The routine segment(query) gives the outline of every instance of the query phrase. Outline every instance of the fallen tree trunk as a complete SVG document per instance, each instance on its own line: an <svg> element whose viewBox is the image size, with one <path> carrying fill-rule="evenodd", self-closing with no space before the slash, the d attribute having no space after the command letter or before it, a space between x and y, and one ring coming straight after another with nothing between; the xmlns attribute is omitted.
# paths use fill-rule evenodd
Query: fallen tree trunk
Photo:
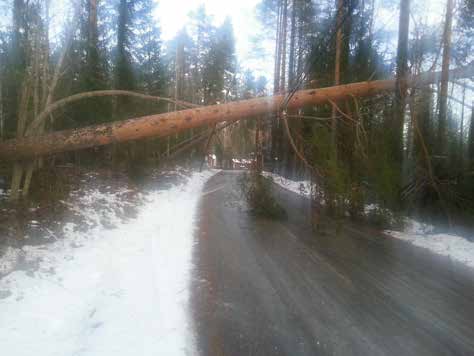
<svg viewBox="0 0 474 356"><path fill-rule="evenodd" d="M7 160L17 160L57 153L152 137L162 137L193 128L225 121L234 121L254 117L270 112L275 112L281 109L286 96L278 96L258 98L242 101L153 115L100 125L65 131L60 131L40 136L34 136L9 140L0 143L0 159ZM317 89L302 90L295 92L288 104L286 109L292 109L310 105L317 105L354 97L364 97L395 89L395 80L379 80L378 81L362 82ZM440 72L425 74L407 79L405 84L410 87L426 85L440 80ZM450 71L450 78L464 78L474 76L474 62L467 66Z"/></svg>

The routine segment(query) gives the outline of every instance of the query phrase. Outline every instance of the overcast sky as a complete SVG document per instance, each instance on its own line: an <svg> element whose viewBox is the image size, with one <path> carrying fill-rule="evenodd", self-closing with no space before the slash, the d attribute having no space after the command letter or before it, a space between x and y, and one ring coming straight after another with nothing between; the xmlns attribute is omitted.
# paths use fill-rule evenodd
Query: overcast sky
<svg viewBox="0 0 474 356"><path fill-rule="evenodd" d="M273 74L273 41L265 40L262 35L259 45L267 52L262 55L260 52L257 56L253 53L252 40L261 30L260 24L256 17L255 7L261 0L157 0L158 7L155 15L160 23L164 41L172 39L181 28L186 25L189 13L201 5L205 5L207 13L213 16L214 24L219 26L227 16L231 17L235 33L238 59L244 69L248 68L252 70L258 75L264 74L270 79ZM387 49L389 53L394 51L396 44L396 38L398 23L398 8L395 1L375 0L375 31L387 31L392 34L387 40ZM446 0L418 0L412 2L412 9L418 21L426 23L442 23L443 12ZM388 6L391 2L394 5Z"/></svg>
<svg viewBox="0 0 474 356"><path fill-rule="evenodd" d="M273 69L273 58L269 47L271 43L265 45L269 51L268 55L255 58L252 54L252 37L260 31L260 25L255 15L255 7L261 0L159 0L156 15L159 20L164 41L172 39L181 28L186 25L188 18L188 14L193 10L197 9L200 5L204 5L208 14L212 16L215 25L220 25L228 15L232 19L236 40L236 49L239 61L243 68L248 68L253 70L258 75L264 74L271 77Z"/></svg>
<svg viewBox="0 0 474 356"><path fill-rule="evenodd" d="M270 80L273 73L273 42L260 35L262 28L256 17L255 7L262 0L155 0L158 4L155 15L160 25L164 42L172 39L180 29L187 25L189 12L197 9L200 5L204 5L208 14L212 16L215 25L220 25L228 15L231 19L234 27L237 55L242 69L251 69L257 75L266 75ZM375 32L382 30L392 33L385 41L389 53L395 51L398 20L398 10L397 1L375 0ZM412 2L412 10L415 14L417 21L428 23L442 23L442 19L446 0L417 0ZM60 33L62 20L66 5L70 0L52 0L53 26L56 21L59 26L54 26ZM0 25L8 23L11 17L10 9L12 0L0 0ZM265 53L254 53L252 41L257 35L259 47L264 49ZM413 20L411 26L413 30Z"/></svg>

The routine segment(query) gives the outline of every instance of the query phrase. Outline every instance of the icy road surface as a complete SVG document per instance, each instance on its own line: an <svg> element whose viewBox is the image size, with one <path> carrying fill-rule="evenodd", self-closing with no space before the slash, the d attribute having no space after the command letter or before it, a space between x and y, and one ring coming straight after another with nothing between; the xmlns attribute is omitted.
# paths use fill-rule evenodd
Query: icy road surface
<svg viewBox="0 0 474 356"><path fill-rule="evenodd" d="M196 327L196 344L200 355L283 355L395 356L474 355L474 271L462 263L368 228L346 222L342 224L334 221L322 220L320 230L313 232L308 221L310 214L310 201L275 184L276 196L288 213L288 220L271 220L249 216L239 191L238 174L222 171L208 181L199 211L199 228L193 261L194 269L190 299Z"/></svg>
<svg viewBox="0 0 474 356"><path fill-rule="evenodd" d="M194 354L192 327L188 312L189 282L196 209L204 184L214 172L195 173L183 184L175 185L171 189L149 193L145 198L147 202L140 210L137 218L124 223L116 222L116 229L107 229L100 224L83 232L75 231L73 223L65 225L63 238L50 245L23 248L26 257L36 256L40 262L34 273L30 270L16 270L0 280L0 351L2 355L14 356L25 355L57 356L82 355L175 355ZM120 204L115 195L102 196L109 205ZM88 214L91 222L97 222L97 212L91 209L83 213ZM83 198L93 200L99 198L92 194ZM0 263L8 263L8 252Z"/></svg>

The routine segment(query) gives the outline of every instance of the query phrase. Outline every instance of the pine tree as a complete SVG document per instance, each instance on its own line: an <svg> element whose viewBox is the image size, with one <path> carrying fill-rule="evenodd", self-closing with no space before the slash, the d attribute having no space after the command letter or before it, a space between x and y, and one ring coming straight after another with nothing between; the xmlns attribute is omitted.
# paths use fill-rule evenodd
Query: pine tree
<svg viewBox="0 0 474 356"><path fill-rule="evenodd" d="M0 141L4 140L5 134L5 119L6 115L5 110L5 99L4 84L6 80L7 56L8 51L7 49L8 47L7 34L0 31Z"/></svg>
<svg viewBox="0 0 474 356"><path fill-rule="evenodd" d="M205 83L203 77L206 65L206 61L209 57L209 52L212 46L214 35L216 30L212 23L210 16L208 16L204 5L201 5L196 11L190 14L191 25L190 28L190 35L193 42L193 46L190 57L190 61L192 84L193 102L200 104L207 104L207 100L209 99L208 92L206 94L207 83Z"/></svg>
<svg viewBox="0 0 474 356"><path fill-rule="evenodd" d="M132 30L133 26L134 6L134 0L120 0L118 7L117 34L116 58L115 67L115 89L133 90L135 87L135 81L132 63L132 53L131 44L133 40L133 34Z"/></svg>
<svg viewBox="0 0 474 356"><path fill-rule="evenodd" d="M438 97L439 102L438 106L439 108L437 144L437 153L442 156L442 163L438 166L443 167L447 167L448 142L447 132L448 118L448 90L449 70L451 51L452 24L452 20L454 8L454 4L453 0L448 0L447 5L445 23L443 37L443 47L442 70L442 76L440 85L439 98Z"/></svg>
<svg viewBox="0 0 474 356"><path fill-rule="evenodd" d="M98 4L99 0L87 0L87 19L86 34L87 40L86 51L85 70L84 68L85 86L90 90L103 89L103 84L104 80L103 75L103 71L101 67L99 50L98 27Z"/></svg>
<svg viewBox="0 0 474 356"><path fill-rule="evenodd" d="M202 76L203 81L204 99L206 103L214 103L228 101L232 92L233 81L236 73L235 42L232 25L230 18L226 18L224 22L216 31L211 40L210 48L204 59L203 71Z"/></svg>
<svg viewBox="0 0 474 356"><path fill-rule="evenodd" d="M191 102L193 97L191 86L192 88L191 77L191 57L193 49L193 43L185 28L183 28L178 33L175 38L166 44L167 51L164 57L166 72L174 74L168 76L167 85L169 89L169 96L173 97L176 99L185 100Z"/></svg>
<svg viewBox="0 0 474 356"><path fill-rule="evenodd" d="M140 0L135 2L136 3L134 31L135 33L135 43L132 50L133 56L137 60L139 77L139 87L147 93L158 95L164 90L164 69L162 64L161 45L161 32L156 20L153 16L156 4L153 0Z"/></svg>
<svg viewBox="0 0 474 356"><path fill-rule="evenodd" d="M28 21L28 7L24 0L14 0L13 2L11 40L7 56L6 81L3 89L5 101L4 109L5 117L5 129L8 136L12 136L16 129L16 124L18 113L18 98L21 92L21 85L27 64L27 43L29 34Z"/></svg>
<svg viewBox="0 0 474 356"><path fill-rule="evenodd" d="M393 117L391 119L392 123L387 126L391 128L389 136L390 151L391 155L390 157L394 165L395 170L400 172L401 175L403 160L403 130L405 119L407 88L404 81L408 74L408 44L409 34L410 12L410 0L400 0L399 26L398 41L396 64L396 87L393 107L394 107ZM394 180L394 183L401 188L402 182Z"/></svg>

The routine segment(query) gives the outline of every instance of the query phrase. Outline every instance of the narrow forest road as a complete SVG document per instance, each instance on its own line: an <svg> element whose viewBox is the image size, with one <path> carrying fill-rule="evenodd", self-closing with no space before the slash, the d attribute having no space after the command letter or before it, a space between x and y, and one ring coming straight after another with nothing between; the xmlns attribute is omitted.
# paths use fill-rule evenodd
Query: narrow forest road
<svg viewBox="0 0 474 356"><path fill-rule="evenodd" d="M314 236L307 221L308 200L275 186L280 199L289 213L288 221L274 221L249 217L240 195L237 182L238 172L221 172L208 181L201 203L200 222L193 254L194 266L191 290L191 299L197 350L204 355L474 355L474 272L446 258L368 229L349 226Z"/></svg>

